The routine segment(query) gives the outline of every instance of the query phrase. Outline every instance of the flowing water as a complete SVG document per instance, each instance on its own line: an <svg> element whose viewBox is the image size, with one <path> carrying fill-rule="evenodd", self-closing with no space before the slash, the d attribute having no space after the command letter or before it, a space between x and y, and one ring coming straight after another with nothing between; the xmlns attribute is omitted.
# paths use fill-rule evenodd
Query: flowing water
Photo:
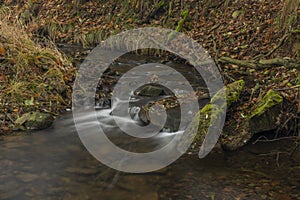
<svg viewBox="0 0 300 200"><path fill-rule="evenodd" d="M205 158L200 160L196 155L186 154L169 166L158 171L144 174L133 174L121 172L111 169L102 164L90 155L81 142L75 129L72 112L68 112L58 118L52 127L45 130L17 134L13 136L4 136L0 138L0 199L67 199L126 200L170 200L235 199L300 199L300 154L298 149L291 155L292 150L295 146L293 141L258 142L251 144L237 152L230 152L214 151ZM177 133L160 132L156 137L147 140L134 140L128 137L118 129L110 114L111 109L99 109L97 113L98 119L111 141L125 149L132 151L145 152L162 147L170 141ZM92 113L82 113L82 123L77 125L92 129L96 125L90 120ZM133 118L137 119L136 114L139 108L134 108L131 113ZM122 120L126 124L126 119Z"/></svg>

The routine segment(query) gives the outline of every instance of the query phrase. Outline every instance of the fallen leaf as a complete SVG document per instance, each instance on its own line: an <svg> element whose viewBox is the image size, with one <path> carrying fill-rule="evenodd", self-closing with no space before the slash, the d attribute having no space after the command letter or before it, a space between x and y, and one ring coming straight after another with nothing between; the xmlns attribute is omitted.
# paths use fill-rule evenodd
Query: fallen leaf
<svg viewBox="0 0 300 200"><path fill-rule="evenodd" d="M0 55L4 56L6 52L6 49L2 47L0 47Z"/></svg>

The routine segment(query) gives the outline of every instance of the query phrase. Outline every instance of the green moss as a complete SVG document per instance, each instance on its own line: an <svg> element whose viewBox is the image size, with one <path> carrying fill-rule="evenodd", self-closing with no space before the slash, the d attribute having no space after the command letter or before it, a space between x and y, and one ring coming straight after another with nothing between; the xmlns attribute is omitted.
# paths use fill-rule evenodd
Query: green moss
<svg viewBox="0 0 300 200"><path fill-rule="evenodd" d="M0 19L0 23L1 47L6 50L9 50L9 54L5 55L1 64L4 72L7 79L2 86L0 93L0 111L3 112L11 111L11 121L17 119L19 115L33 111L42 110L49 113L55 114L65 109L69 104L71 96L70 82L74 79L74 72L71 62L62 54L58 50L51 42L40 45L38 40L33 40L32 35L27 33L17 22L13 23L5 19ZM5 125L6 122L0 122L0 126Z"/></svg>
<svg viewBox="0 0 300 200"><path fill-rule="evenodd" d="M32 113L28 113L24 114L19 118L15 121L16 126L18 127L22 130L30 130L43 129L48 127L52 124L54 119L50 114L44 113L34 112L30 112Z"/></svg>
<svg viewBox="0 0 300 200"><path fill-rule="evenodd" d="M188 18L189 14L189 11L187 10L183 10L181 14L182 18L178 23L176 30L178 32L180 32L182 29L185 22Z"/></svg>
<svg viewBox="0 0 300 200"><path fill-rule="evenodd" d="M290 32L294 33L300 33L300 29L295 29Z"/></svg>
<svg viewBox="0 0 300 200"><path fill-rule="evenodd" d="M227 105L228 107L232 105L232 103L236 102L239 99L241 92L243 89L245 85L245 83L243 80L239 80L237 81L232 83L225 86L225 88L219 91L215 94L211 100L211 103L216 103L223 100L224 96L224 92L226 92L226 99Z"/></svg>
<svg viewBox="0 0 300 200"><path fill-rule="evenodd" d="M253 117L262 115L265 112L272 107L281 103L282 103L283 99L283 97L279 94L272 90L271 90L267 92L267 93L257 105L254 111L252 111L249 118L253 118Z"/></svg>
<svg viewBox="0 0 300 200"><path fill-rule="evenodd" d="M175 32L181 32L184 24L187 19L188 19L189 15L189 11L190 10L186 9L185 10L181 12L182 19L180 20L179 21L177 26L175 30L177 31ZM169 41L173 39L175 35L175 33L173 32L171 32L168 37L168 39Z"/></svg>
<svg viewBox="0 0 300 200"><path fill-rule="evenodd" d="M156 8L163 8L166 4L164 0L161 0L156 6Z"/></svg>
<svg viewBox="0 0 300 200"><path fill-rule="evenodd" d="M212 120L216 119L222 114L224 114L224 110L223 107L217 106L219 105L211 104L207 104L205 107L200 110L200 115L204 117L206 121L208 118L208 120L212 119Z"/></svg>
<svg viewBox="0 0 300 200"><path fill-rule="evenodd" d="M240 94L244 87L245 83L242 79L226 86L222 89L217 92L212 98L210 103L203 107L196 115L192 123L192 124L186 132L186 134L183 139L181 144L179 144L179 148L188 142L191 137L194 137L194 142L191 148L194 149L198 149L202 145L205 138L207 134L208 128L220 119L224 115L226 111L225 106L226 108L226 102L229 106L234 102L238 101ZM225 96L227 101L223 101ZM195 130L197 126L198 124L198 130ZM196 131L196 135L191 135L195 133ZM226 95L223 93L226 92Z"/></svg>
<svg viewBox="0 0 300 200"><path fill-rule="evenodd" d="M169 4L168 17L172 16L172 15L173 9L172 11L173 6L173 2L171 1L170 0Z"/></svg>

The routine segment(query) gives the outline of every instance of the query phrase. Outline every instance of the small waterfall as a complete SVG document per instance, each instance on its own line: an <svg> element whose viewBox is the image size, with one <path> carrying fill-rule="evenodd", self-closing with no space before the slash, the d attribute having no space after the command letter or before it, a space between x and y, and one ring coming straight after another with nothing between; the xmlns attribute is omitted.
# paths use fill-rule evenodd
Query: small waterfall
<svg viewBox="0 0 300 200"><path fill-rule="evenodd" d="M108 99L104 98L99 99L96 103L95 108L96 109L102 109L109 108L111 107L111 103L110 99L106 98Z"/></svg>
<svg viewBox="0 0 300 200"><path fill-rule="evenodd" d="M141 109L142 108L138 107L134 106L134 107L129 108L129 113L131 117L134 121L140 121L139 117L139 113Z"/></svg>

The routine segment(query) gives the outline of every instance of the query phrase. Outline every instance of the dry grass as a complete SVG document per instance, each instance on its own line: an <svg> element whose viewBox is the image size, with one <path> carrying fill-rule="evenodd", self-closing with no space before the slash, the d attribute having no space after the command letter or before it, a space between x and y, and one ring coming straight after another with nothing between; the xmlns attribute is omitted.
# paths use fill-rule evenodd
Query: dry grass
<svg viewBox="0 0 300 200"><path fill-rule="evenodd" d="M57 113L70 104L71 89L70 85L73 80L74 72L72 65L65 55L58 51L54 44L48 41L33 41L33 35L26 32L18 21L12 19L10 11L7 7L0 10L0 99L0 111L6 115L12 115L8 118L14 119L24 112L36 110L41 110L45 112ZM0 122L0 130L1 128L1 120Z"/></svg>

